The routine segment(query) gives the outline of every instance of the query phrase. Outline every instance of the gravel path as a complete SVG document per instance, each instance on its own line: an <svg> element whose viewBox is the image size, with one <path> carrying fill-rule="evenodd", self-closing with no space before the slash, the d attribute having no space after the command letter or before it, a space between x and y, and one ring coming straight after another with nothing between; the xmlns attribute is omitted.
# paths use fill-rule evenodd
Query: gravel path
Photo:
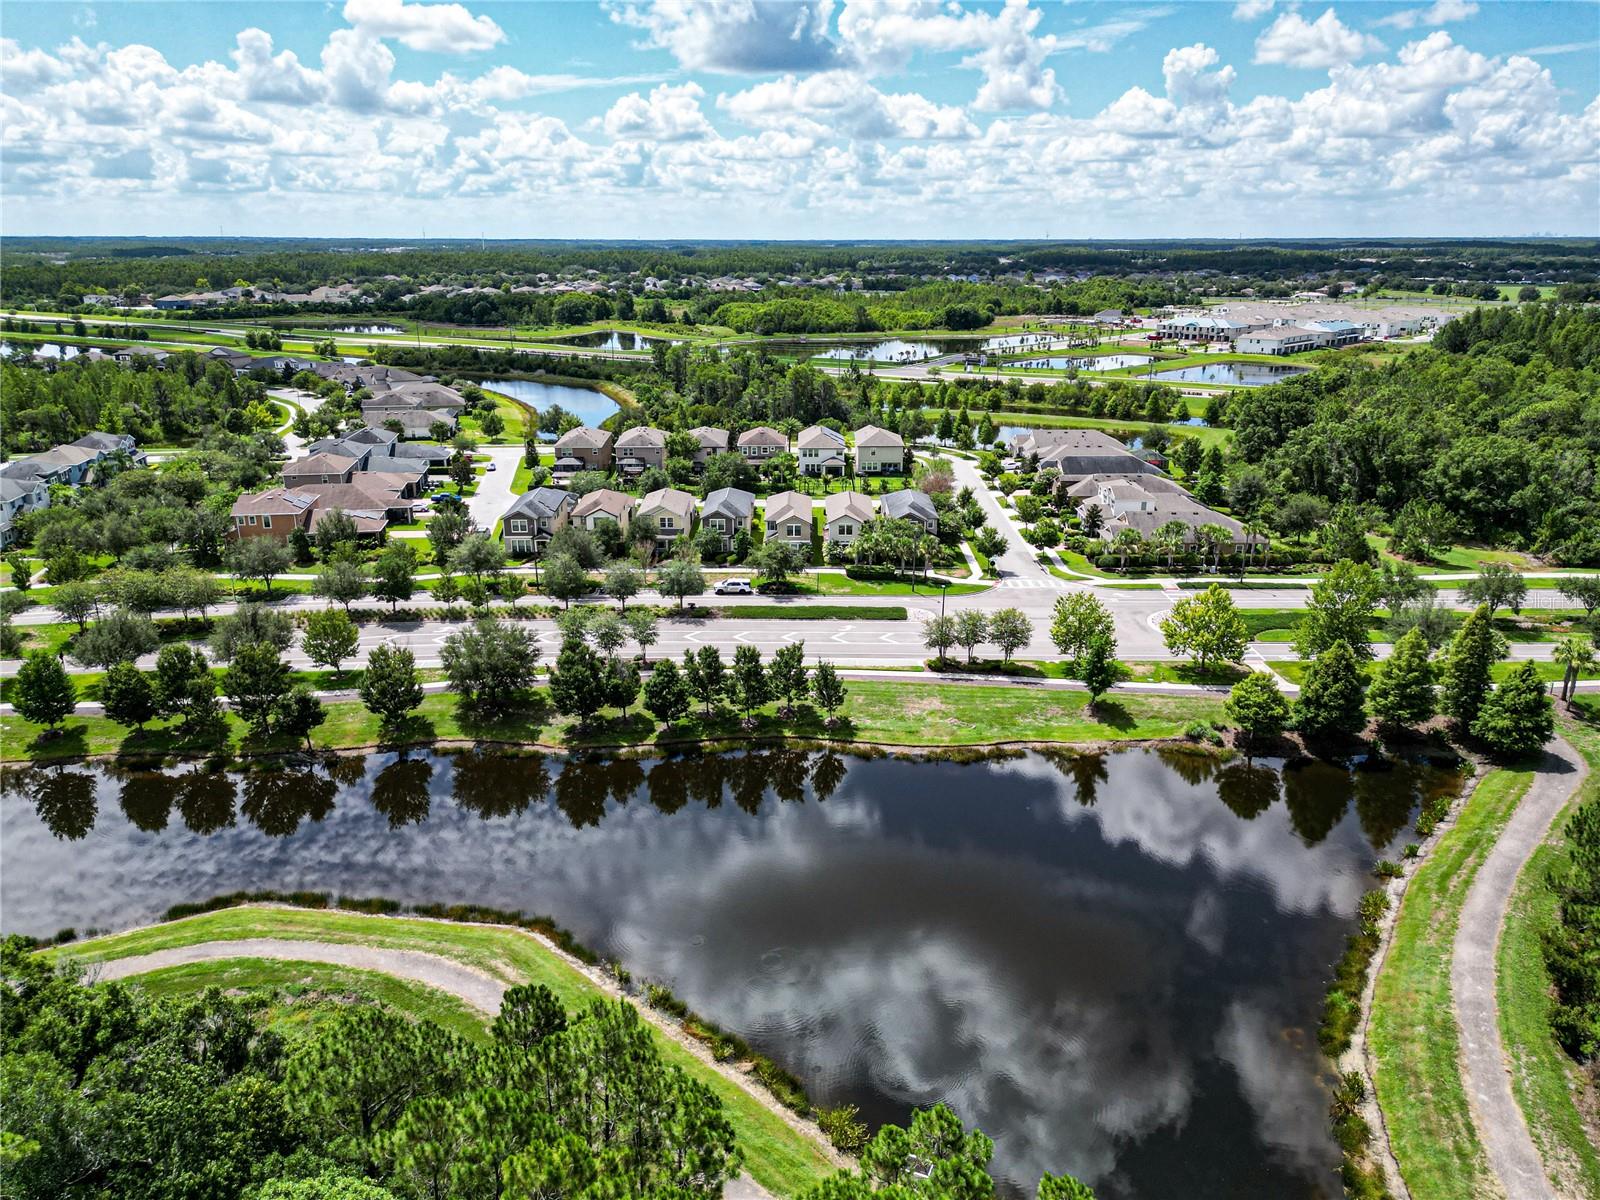
<svg viewBox="0 0 1600 1200"><path fill-rule="evenodd" d="M508 984L489 975L442 956L419 951L390 949L348 943L252 938L187 945L97 963L90 969L95 977L104 980L122 979L174 966L238 958L253 958L321 963L373 971L436 988L491 1016L497 1013ZM745 1173L725 1185L724 1200L775 1200L770 1193Z"/></svg>
<svg viewBox="0 0 1600 1200"><path fill-rule="evenodd" d="M1568 743L1558 737L1546 747L1545 755L1529 787L1473 881L1463 905L1453 949L1451 985L1457 1023L1461 1033L1463 1083L1477 1128L1494 1172L1511 1200L1557 1200L1513 1093L1509 1068L1498 1025L1496 979L1497 950L1509 902L1521 869L1546 836L1551 825L1584 778L1585 764Z"/></svg>

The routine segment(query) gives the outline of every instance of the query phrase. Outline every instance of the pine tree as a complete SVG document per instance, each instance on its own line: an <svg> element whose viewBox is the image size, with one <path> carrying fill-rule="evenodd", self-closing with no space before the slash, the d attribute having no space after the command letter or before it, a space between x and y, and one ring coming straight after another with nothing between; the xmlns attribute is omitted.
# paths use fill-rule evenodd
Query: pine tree
<svg viewBox="0 0 1600 1200"><path fill-rule="evenodd" d="M1426 722L1436 713L1435 674L1426 637L1420 629L1412 629L1396 643L1390 656L1378 664L1367 698L1372 714L1383 724L1394 727L1408 727Z"/></svg>
<svg viewBox="0 0 1600 1200"><path fill-rule="evenodd" d="M1484 701L1470 727L1472 735L1500 754L1509 756L1535 754L1554 734L1553 705L1535 663L1524 661Z"/></svg>
<svg viewBox="0 0 1600 1200"><path fill-rule="evenodd" d="M1506 654L1506 642L1493 628L1487 605L1480 605L1464 621L1446 652L1442 676L1442 710L1464 726L1470 726L1490 692L1493 666Z"/></svg>
<svg viewBox="0 0 1600 1200"><path fill-rule="evenodd" d="M1301 729L1313 734L1358 733L1365 725L1362 680L1358 660L1347 643L1341 641L1335 643L1307 667L1305 680L1294 707L1296 721Z"/></svg>

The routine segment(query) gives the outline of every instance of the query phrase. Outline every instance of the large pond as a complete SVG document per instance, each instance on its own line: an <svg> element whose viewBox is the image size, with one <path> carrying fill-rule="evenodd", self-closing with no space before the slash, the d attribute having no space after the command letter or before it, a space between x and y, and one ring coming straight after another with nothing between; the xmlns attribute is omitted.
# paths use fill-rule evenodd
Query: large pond
<svg viewBox="0 0 1600 1200"><path fill-rule="evenodd" d="M846 361L854 359L896 363L921 361L948 353L964 345L958 342L914 341L893 338L875 342L848 342L830 346L815 353L812 357L825 360ZM805 345L797 345L794 349L804 352Z"/></svg>
<svg viewBox="0 0 1600 1200"><path fill-rule="evenodd" d="M39 343L22 343L14 344L0 339L0 357L9 357L15 352L28 353L36 358L49 359L71 359L83 352L83 348L73 344Z"/></svg>
<svg viewBox="0 0 1600 1200"><path fill-rule="evenodd" d="M399 334L405 332L402 327L389 324L345 324L331 327L332 331L351 334L386 335Z"/></svg>
<svg viewBox="0 0 1600 1200"><path fill-rule="evenodd" d="M820 1103L858 1103L870 1121L903 1120L911 1107L944 1100L996 1140L995 1172L1008 1193L1029 1195L1041 1171L1071 1171L1107 1200L1305 1200L1337 1194L1324 1072L1314 1041L1320 998L1379 854L1396 855L1423 794L1457 785L1452 772L1420 765L1222 765L1205 756L1137 750L1100 757L1023 756L969 766L788 751L633 762L574 762L487 754L377 756L233 776L190 766L165 773L82 767L12 773L0 804L4 929L45 935L63 926L121 928L153 918L169 905L241 889L311 889L408 901L471 902L549 915L640 977L665 981L689 1003L797 1072Z"/></svg>
<svg viewBox="0 0 1600 1200"><path fill-rule="evenodd" d="M481 385L532 406L542 414L549 408L556 405L579 418L585 425L596 426L617 411L617 404L601 390L562 384L554 384L531 380L507 379L484 379Z"/></svg>
<svg viewBox="0 0 1600 1200"><path fill-rule="evenodd" d="M1296 375L1307 373L1311 368L1300 366L1257 363L1216 362L1155 371L1142 377L1171 382L1201 383L1258 386L1271 384Z"/></svg>

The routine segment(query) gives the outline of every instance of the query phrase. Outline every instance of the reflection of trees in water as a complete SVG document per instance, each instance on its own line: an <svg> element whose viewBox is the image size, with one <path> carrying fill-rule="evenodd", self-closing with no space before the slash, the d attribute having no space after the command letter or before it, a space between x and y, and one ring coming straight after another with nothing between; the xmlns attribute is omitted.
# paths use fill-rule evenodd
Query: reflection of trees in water
<svg viewBox="0 0 1600 1200"><path fill-rule="evenodd" d="M167 827L174 798L173 780L165 774L151 771L120 771L113 769L108 773L122 781L118 804L130 823L143 832L158 833Z"/></svg>
<svg viewBox="0 0 1600 1200"><path fill-rule="evenodd" d="M1246 820L1252 820L1267 811L1280 798L1280 775L1276 769L1245 763L1231 763L1215 773L1215 782L1219 799L1236 816Z"/></svg>
<svg viewBox="0 0 1600 1200"><path fill-rule="evenodd" d="M1200 750L1177 747L1159 747L1156 752L1160 761L1189 786L1198 786L1217 777L1221 762L1213 755Z"/></svg>
<svg viewBox="0 0 1600 1200"><path fill-rule="evenodd" d="M321 821L332 810L338 789L334 781L316 768L308 766L303 768L250 771L244 776L241 812L262 832L270 836L288 836L294 834L304 820Z"/></svg>
<svg viewBox="0 0 1600 1200"><path fill-rule="evenodd" d="M387 817L391 829L398 829L410 824L423 822L429 814L431 801L429 787L434 771L432 762L426 757L411 758L402 757L377 773L371 791L371 802L375 810Z"/></svg>
<svg viewBox="0 0 1600 1200"><path fill-rule="evenodd" d="M453 797L458 805L484 818L507 817L522 812L536 801L542 801L550 790L551 782L546 758L542 755L512 755L476 750L451 754Z"/></svg>
<svg viewBox="0 0 1600 1200"><path fill-rule="evenodd" d="M93 774L61 768L27 768L4 775L4 790L24 796L33 803L40 819L56 838L71 841L80 840L93 829L97 815L96 778Z"/></svg>
<svg viewBox="0 0 1600 1200"><path fill-rule="evenodd" d="M188 829L197 834L206 835L231 826L235 823L236 784L233 778L220 771L195 769L170 779L174 788L177 807Z"/></svg>
<svg viewBox="0 0 1600 1200"><path fill-rule="evenodd" d="M843 757L829 750L816 756L811 767L810 781L814 798L820 802L826 801L837 791L848 771L848 767Z"/></svg>
<svg viewBox="0 0 1600 1200"><path fill-rule="evenodd" d="M1317 762L1305 766L1287 769L1283 773L1284 795L1293 828L1307 846L1313 846L1324 840L1345 814L1350 802L1350 790L1347 772L1324 763Z"/></svg>
<svg viewBox="0 0 1600 1200"><path fill-rule="evenodd" d="M1105 757L1100 754L1088 754L1054 750L1041 752L1056 769L1073 784L1076 800L1081 806L1089 807L1097 802L1099 785L1108 781L1108 772Z"/></svg>
<svg viewBox="0 0 1600 1200"><path fill-rule="evenodd" d="M804 751L792 750L777 750L766 756L769 766L769 781L773 792L780 802L797 803L804 801L811 756Z"/></svg>
<svg viewBox="0 0 1600 1200"><path fill-rule="evenodd" d="M1356 811L1364 834L1375 850L1383 851L1407 826L1418 798L1419 770L1416 765L1372 755L1356 769L1353 781Z"/></svg>
<svg viewBox="0 0 1600 1200"><path fill-rule="evenodd" d="M367 755L358 754L335 754L321 760L330 779L342 787L355 787L364 780L367 768Z"/></svg>

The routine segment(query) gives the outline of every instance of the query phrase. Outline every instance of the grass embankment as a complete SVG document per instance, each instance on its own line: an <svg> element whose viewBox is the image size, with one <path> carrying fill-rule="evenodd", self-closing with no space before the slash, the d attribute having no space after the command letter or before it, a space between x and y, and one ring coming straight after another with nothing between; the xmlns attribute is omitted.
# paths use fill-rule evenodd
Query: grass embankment
<svg viewBox="0 0 1600 1200"><path fill-rule="evenodd" d="M427 952L460 962L509 983L534 983L547 985L570 1011L605 995L600 987L538 937L506 927L277 907L234 908L71 945L64 953L89 961L123 958L172 947L251 938L308 940ZM683 1068L718 1095L735 1130L751 1176L779 1195L795 1195L832 1171L827 1159L815 1144L756 1098L669 1037L655 1033L665 1060ZM212 981L223 985L228 968L238 968L246 980L259 971L267 983L275 973L296 977L308 974L303 965L269 964L256 968L247 960L183 967L184 975L157 977L157 986L201 986ZM431 992L407 983L391 993L401 1005L430 1016L442 1011ZM450 1019L478 1015L468 1010Z"/></svg>
<svg viewBox="0 0 1600 1200"><path fill-rule="evenodd" d="M747 730L736 713L720 708L707 717L696 714L664 727L638 710L623 716L612 711L583 728L553 712L544 689L537 689L524 710L494 719L476 717L449 694L431 694L393 740L410 744L456 741L521 744L556 749L661 748L695 742L731 743L788 738L837 741L888 747L971 747L1010 742L1092 743L1178 737L1191 723L1221 719L1221 702L1208 697L1128 695L1103 696L1093 715L1087 712L1085 693L995 686L889 681L851 681L839 724L830 729L816 710L805 704L787 721L770 708L757 714L754 728ZM133 732L101 716L69 717L62 736L40 741L40 728L12 714L0 718L0 757L5 761L55 761L89 755L201 753L242 754L294 751L296 742L279 735L257 740L230 712L226 737L217 743L189 744L164 724ZM312 733L312 745L320 750L373 746L383 741L377 719L356 701L328 702L326 722Z"/></svg>
<svg viewBox="0 0 1600 1200"><path fill-rule="evenodd" d="M1462 905L1478 870L1532 779L1527 771L1496 770L1483 779L1463 804L1454 824L1441 837L1406 889L1389 952L1376 982L1369 1042L1375 1059L1374 1082L1394 1153L1412 1200L1454 1200L1497 1193L1498 1189L1474 1126L1460 1073L1459 1035L1451 997L1452 950Z"/></svg>
<svg viewBox="0 0 1600 1200"><path fill-rule="evenodd" d="M1594 1112L1595 1084L1562 1050L1551 1035L1550 980L1543 961L1542 938L1557 920L1557 902L1546 881L1568 859L1567 823L1580 804L1600 801L1600 705L1594 702L1590 719L1563 722L1562 733L1587 761L1590 774L1552 826L1551 836L1526 863L1512 896L1497 956L1497 996L1500 1032L1510 1063L1514 1094L1550 1176L1568 1194L1600 1197L1600 1130L1587 1127L1575 1098L1589 1094L1589 1112Z"/></svg>

